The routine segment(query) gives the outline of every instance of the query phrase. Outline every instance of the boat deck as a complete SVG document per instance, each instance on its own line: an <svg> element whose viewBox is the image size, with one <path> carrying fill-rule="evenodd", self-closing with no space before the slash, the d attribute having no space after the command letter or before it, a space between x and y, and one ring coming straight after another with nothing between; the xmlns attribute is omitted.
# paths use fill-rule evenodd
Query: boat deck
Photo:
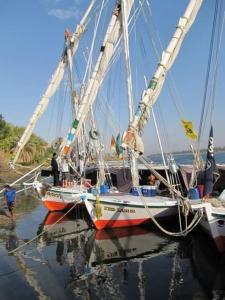
<svg viewBox="0 0 225 300"><path fill-rule="evenodd" d="M168 197L163 197L158 195L151 197L137 196L131 195L133 194L119 193L106 193L108 194L100 195L100 201L103 202L110 204L111 203L118 204L122 204L129 205L129 204L137 206L145 204L148 206L150 205L155 207L162 206L173 206L177 205L177 200L174 200Z"/></svg>

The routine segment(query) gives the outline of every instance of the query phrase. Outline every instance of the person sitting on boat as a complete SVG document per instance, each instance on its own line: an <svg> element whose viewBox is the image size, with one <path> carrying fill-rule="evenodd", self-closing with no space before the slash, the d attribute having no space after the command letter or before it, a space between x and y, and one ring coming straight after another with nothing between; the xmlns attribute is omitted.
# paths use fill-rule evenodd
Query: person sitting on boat
<svg viewBox="0 0 225 300"><path fill-rule="evenodd" d="M62 185L63 187L67 187L69 182L69 167L68 160L66 156L64 156L61 162L61 166L62 178Z"/></svg>
<svg viewBox="0 0 225 300"><path fill-rule="evenodd" d="M15 220L13 212L14 205L16 198L16 190L14 189L9 185L5 185L4 196L4 200L8 208L9 214L7 214L9 218L13 221Z"/></svg>
<svg viewBox="0 0 225 300"><path fill-rule="evenodd" d="M52 156L51 164L53 179L53 185L55 186L59 186L59 171L58 164L56 158L57 154L56 156L56 153L53 153L53 158Z"/></svg>
<svg viewBox="0 0 225 300"><path fill-rule="evenodd" d="M157 181L158 181L158 180L155 175L151 174L150 174L147 179L147 184L153 186L155 186Z"/></svg>
<svg viewBox="0 0 225 300"><path fill-rule="evenodd" d="M158 193L158 188L160 184L160 182L156 177L154 174L150 174L147 179L147 185L154 186L155 186L155 187Z"/></svg>

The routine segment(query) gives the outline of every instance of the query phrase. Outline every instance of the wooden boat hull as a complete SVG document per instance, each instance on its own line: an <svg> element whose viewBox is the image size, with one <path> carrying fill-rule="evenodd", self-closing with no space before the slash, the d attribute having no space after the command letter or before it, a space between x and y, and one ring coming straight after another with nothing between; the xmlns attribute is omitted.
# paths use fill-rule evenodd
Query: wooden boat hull
<svg viewBox="0 0 225 300"><path fill-rule="evenodd" d="M213 239L219 252L223 253L224 251L225 253L225 218L221 216L219 217L217 216L208 220L204 215L202 219L200 222L200 224L203 230L209 234Z"/></svg>
<svg viewBox="0 0 225 300"><path fill-rule="evenodd" d="M201 204L197 205L192 205L193 210L200 209L201 209L203 215L201 220L200 223L201 228L208 234L209 234L214 241L218 250L222 253L225 252L225 208L221 207L217 208L212 206L210 202L202 201Z"/></svg>
<svg viewBox="0 0 225 300"><path fill-rule="evenodd" d="M129 194L121 196L101 196L100 208L94 199L89 199L84 201L88 212L94 224L97 229L111 228L124 227L136 226L150 221L152 217L157 218L167 218L173 216L177 214L177 202L165 197L155 196L157 197L147 197L143 201L143 197L133 196ZM98 216L98 211L101 213Z"/></svg>
<svg viewBox="0 0 225 300"><path fill-rule="evenodd" d="M68 210L80 203L82 203L81 199L84 197L89 196L87 197L92 197L92 194L86 192L86 190L81 188L56 188L54 187L49 189L46 193L44 197L42 197L42 201L46 208L50 211L59 211Z"/></svg>
<svg viewBox="0 0 225 300"><path fill-rule="evenodd" d="M48 210L49 211L53 212L56 211L61 211L68 210L72 208L76 202L71 203L67 203L56 201L49 200L45 199L46 200L42 200L45 206Z"/></svg>

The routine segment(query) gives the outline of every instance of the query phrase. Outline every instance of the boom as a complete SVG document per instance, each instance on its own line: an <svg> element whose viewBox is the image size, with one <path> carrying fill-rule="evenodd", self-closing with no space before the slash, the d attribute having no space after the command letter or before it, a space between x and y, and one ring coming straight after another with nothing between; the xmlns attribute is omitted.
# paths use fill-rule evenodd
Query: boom
<svg viewBox="0 0 225 300"><path fill-rule="evenodd" d="M50 83L41 99L32 116L22 136L19 141L15 150L12 165L16 165L15 164L23 148L28 141L32 133L37 122L42 115L46 109L49 103L50 99L55 93L64 75L64 71L67 64L67 60L66 49L65 49L62 56L60 61L51 79ZM80 36L84 33L86 26L85 24L88 16L96 0L92 0L79 24L77 26L70 40L71 54L73 56L78 48L79 40Z"/></svg>

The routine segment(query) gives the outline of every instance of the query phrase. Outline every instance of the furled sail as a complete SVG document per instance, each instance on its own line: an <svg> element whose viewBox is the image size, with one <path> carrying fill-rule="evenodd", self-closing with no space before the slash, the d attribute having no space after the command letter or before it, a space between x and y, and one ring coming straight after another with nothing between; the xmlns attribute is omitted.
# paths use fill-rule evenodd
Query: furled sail
<svg viewBox="0 0 225 300"><path fill-rule="evenodd" d="M129 44L128 23L126 1L124 0L121 1L122 13L123 37L124 43L124 48L125 60L127 79L127 88L128 102L128 106L129 122L133 121L134 113L133 94L132 81L131 70L130 61ZM132 182L135 187L139 185L139 180L137 167L136 160L134 156L133 150L129 149L128 150L128 160L131 168Z"/></svg>
<svg viewBox="0 0 225 300"><path fill-rule="evenodd" d="M67 154L70 148L71 143L72 143L76 136L78 136L84 122L92 104L93 104L98 92L109 64L114 52L115 46L119 39L122 33L122 26L121 5L121 1L117 1L116 7L114 10L106 32L101 48L100 53L95 66L94 70L88 83L87 87L81 100L81 104L77 113L77 118L74 120L72 128L68 134L66 142L63 149L63 153ZM127 16L129 16L134 0L127 0Z"/></svg>
<svg viewBox="0 0 225 300"><path fill-rule="evenodd" d="M150 109L156 101L163 86L166 76L166 74L173 64L175 59L178 54L183 41L186 34L192 25L202 4L202 0L191 0L188 5L184 14L180 19L176 28L176 30L166 50L163 51L161 60L158 65L157 69L149 83L148 87L143 93L134 117L132 121L129 125L128 130L124 135L123 144L124 147L128 147L141 154L144 151L142 142L140 136L142 133L145 125L149 118Z"/></svg>
<svg viewBox="0 0 225 300"><path fill-rule="evenodd" d="M67 48L63 53L62 57L51 79L50 83L41 99L32 116L30 120L28 125L19 141L15 150L15 153L12 164L15 164L23 148L28 141L32 133L37 122L42 115L46 109L49 103L50 99L56 91L64 75L64 71L67 64ZM89 5L84 15L71 37L70 42L70 52L73 57L77 49L79 42L79 38L84 32L86 28L85 24L95 2L95 0L92 0Z"/></svg>

